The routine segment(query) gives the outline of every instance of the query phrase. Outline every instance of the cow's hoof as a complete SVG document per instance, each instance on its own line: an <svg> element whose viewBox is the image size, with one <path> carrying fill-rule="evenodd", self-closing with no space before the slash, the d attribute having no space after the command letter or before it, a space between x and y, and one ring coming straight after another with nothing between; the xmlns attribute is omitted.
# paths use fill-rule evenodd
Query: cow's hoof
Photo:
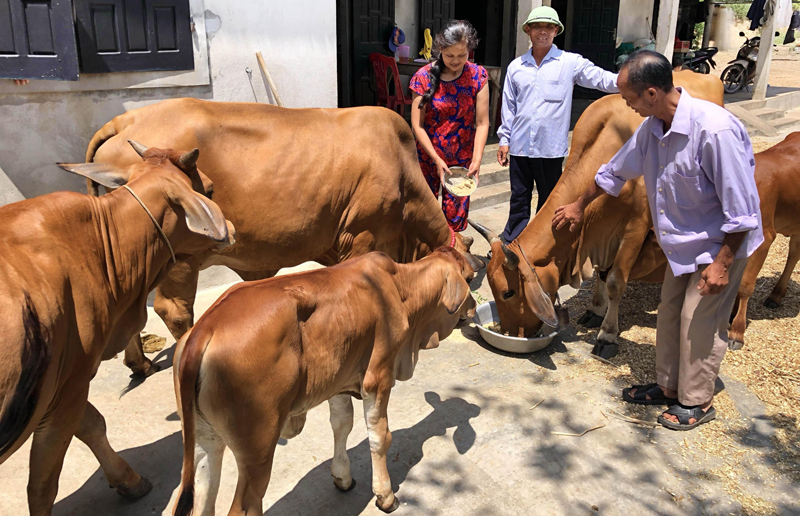
<svg viewBox="0 0 800 516"><path fill-rule="evenodd" d="M596 328L600 327L604 319L604 317L587 310L585 314L578 319L577 322L586 328Z"/></svg>
<svg viewBox="0 0 800 516"><path fill-rule="evenodd" d="M728 349L734 351L740 350L742 349L744 344L743 341L736 339L732 338L728 340Z"/></svg>
<svg viewBox="0 0 800 516"><path fill-rule="evenodd" d="M121 484L116 487L117 493L122 496L129 499L137 499L147 494L153 487L150 481L149 481L144 477L140 477L139 483L135 486L129 487L125 484Z"/></svg>
<svg viewBox="0 0 800 516"><path fill-rule="evenodd" d="M380 505L378 500L376 500L376 506L382 511L388 514L393 512L399 508L400 504L399 500L395 495L393 503L387 508L385 508Z"/></svg>
<svg viewBox="0 0 800 516"><path fill-rule="evenodd" d="M767 298L764 302L764 306L770 309L775 309L779 308L780 304L772 299L771 298Z"/></svg>
<svg viewBox="0 0 800 516"><path fill-rule="evenodd" d="M594 346L591 352L594 355L607 360L617 355L618 351L618 344L609 342L598 341Z"/></svg>
<svg viewBox="0 0 800 516"><path fill-rule="evenodd" d="M353 477L349 486L350 487L344 488L339 483L338 479L334 479L334 484L337 489L342 492L348 492L354 489L356 485L356 481Z"/></svg>
<svg viewBox="0 0 800 516"><path fill-rule="evenodd" d="M146 378L154 374L160 370L160 366L156 365L150 359L146 359L141 366L129 364L125 364L132 372L136 377Z"/></svg>

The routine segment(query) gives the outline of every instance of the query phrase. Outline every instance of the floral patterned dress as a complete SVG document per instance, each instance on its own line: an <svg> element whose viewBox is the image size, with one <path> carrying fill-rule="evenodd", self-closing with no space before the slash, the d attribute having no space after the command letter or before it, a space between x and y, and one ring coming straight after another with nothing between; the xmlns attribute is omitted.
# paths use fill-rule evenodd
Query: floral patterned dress
<svg viewBox="0 0 800 516"><path fill-rule="evenodd" d="M438 155L450 166L459 166L467 168L471 162L475 137L476 107L476 96L489 79L485 68L467 61L460 77L450 81L441 80L430 104L425 105L425 115L424 126ZM460 232L466 228L469 205L469 197L457 197L442 189L442 200L443 210L449 225L455 231ZM417 144L418 157L423 174L437 199L441 187L436 165L418 141ZM419 69L410 82L410 89L421 96L430 88L429 72L431 64Z"/></svg>

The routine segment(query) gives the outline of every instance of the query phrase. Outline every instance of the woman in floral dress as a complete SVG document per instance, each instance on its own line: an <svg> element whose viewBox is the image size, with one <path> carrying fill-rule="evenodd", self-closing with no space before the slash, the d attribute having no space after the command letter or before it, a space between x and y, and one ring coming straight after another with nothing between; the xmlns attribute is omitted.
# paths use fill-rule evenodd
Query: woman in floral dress
<svg viewBox="0 0 800 516"><path fill-rule="evenodd" d="M423 174L436 197L446 174L450 175L449 166L467 167L470 176L478 180L481 161L488 134L489 123L488 116L489 91L486 85L489 76L484 68L468 61L469 54L478 44L477 32L467 21L453 20L434 38L433 51L437 57L436 61L420 69L412 78L409 88L413 91L412 118L412 128L417 139L418 156ZM452 230L458 232L463 231L467 224L469 197L457 197L443 189L443 211Z"/></svg>

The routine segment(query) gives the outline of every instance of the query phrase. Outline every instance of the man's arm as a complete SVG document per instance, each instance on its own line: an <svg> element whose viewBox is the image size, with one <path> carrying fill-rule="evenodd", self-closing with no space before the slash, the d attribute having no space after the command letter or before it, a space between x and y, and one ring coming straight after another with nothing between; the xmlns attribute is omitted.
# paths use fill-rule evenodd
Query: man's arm
<svg viewBox="0 0 800 516"><path fill-rule="evenodd" d="M574 202L556 209L552 223L557 230L569 224L570 231L575 231L582 220L584 212L590 202L599 197L605 192L615 197L619 195L627 180L634 179L642 175L642 167L643 147L645 139L642 134L648 131L642 129L648 122L644 122L608 163L602 166L585 192Z"/></svg>
<svg viewBox="0 0 800 516"><path fill-rule="evenodd" d="M504 83L501 110L501 125L497 132L500 139L497 154L497 161L502 166L508 166L508 156L511 132L512 127L517 108L516 101L516 89L512 79L513 71L508 69Z"/></svg>
<svg viewBox="0 0 800 516"><path fill-rule="evenodd" d="M759 229L758 214L760 203L754 177L755 162L749 137L742 131L727 129L711 136L704 142L701 152L701 164L706 175L713 181L717 195L722 205L725 221L721 229L726 234L723 240L722 246L715 259L703 272L698 287L702 295L717 295L729 284L728 272L738 250L750 231Z"/></svg>
<svg viewBox="0 0 800 516"><path fill-rule="evenodd" d="M617 80L617 74L608 71L595 65L590 61L578 55L575 67L575 82L582 87L595 89L609 93L618 93Z"/></svg>

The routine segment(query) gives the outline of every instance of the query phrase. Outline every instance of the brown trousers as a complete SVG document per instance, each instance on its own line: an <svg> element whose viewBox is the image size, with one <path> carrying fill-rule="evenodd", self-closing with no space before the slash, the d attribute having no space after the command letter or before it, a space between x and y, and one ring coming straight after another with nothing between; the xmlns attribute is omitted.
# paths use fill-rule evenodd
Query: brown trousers
<svg viewBox="0 0 800 516"><path fill-rule="evenodd" d="M685 405L701 405L712 399L716 380L723 357L727 349L727 331L730 317L747 259L736 259L729 269L729 283L719 295L700 296L697 286L706 265L700 266L696 272L675 277L668 265L662 289L657 317L656 360L657 381L660 386L678 392L678 401Z"/></svg>

